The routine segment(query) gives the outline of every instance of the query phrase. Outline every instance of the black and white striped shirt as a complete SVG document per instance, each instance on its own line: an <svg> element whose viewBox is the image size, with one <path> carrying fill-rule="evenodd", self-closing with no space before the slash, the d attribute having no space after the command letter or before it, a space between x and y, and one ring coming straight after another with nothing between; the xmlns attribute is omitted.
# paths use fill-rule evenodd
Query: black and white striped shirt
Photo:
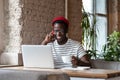
<svg viewBox="0 0 120 80"><path fill-rule="evenodd" d="M60 68L65 67L69 67L73 65L70 63L64 63L62 59L62 56L69 56L74 55L75 57L78 53L79 54L79 58L80 58L86 54L81 44L80 43L80 42L72 40L73 39L68 39L68 40L64 45L60 45L56 42L58 41L56 39L53 43L49 43L48 45L52 45L52 48L54 60L55 67L56 66Z"/></svg>

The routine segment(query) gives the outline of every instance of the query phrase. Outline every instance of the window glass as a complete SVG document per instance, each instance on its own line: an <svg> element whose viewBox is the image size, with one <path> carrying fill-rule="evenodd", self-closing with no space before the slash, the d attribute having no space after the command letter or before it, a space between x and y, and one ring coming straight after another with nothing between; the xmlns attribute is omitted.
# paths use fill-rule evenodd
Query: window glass
<svg viewBox="0 0 120 80"><path fill-rule="evenodd" d="M96 4L96 13L99 13L106 14L106 0L95 0L96 2L95 6Z"/></svg>
<svg viewBox="0 0 120 80"><path fill-rule="evenodd" d="M96 41L94 45L96 45L96 50L98 50L98 52L96 53L100 54L103 46L105 43L107 39L107 8L106 4L107 6L106 2L108 1L104 0L83 0L83 5L85 9L86 12L89 12L91 16L95 15L96 17L96 24L95 29L97 36L96 40L95 38ZM93 18L89 19L91 21L89 22L93 22Z"/></svg>
<svg viewBox="0 0 120 80"><path fill-rule="evenodd" d="M93 0L83 0L83 5L86 12L93 13Z"/></svg>
<svg viewBox="0 0 120 80"><path fill-rule="evenodd" d="M100 53L101 53L102 48L106 41L107 36L106 32L107 34L107 21L106 17L97 16L96 19L97 19L97 23L96 27L97 25L96 30L97 35L96 42L96 48L99 54Z"/></svg>

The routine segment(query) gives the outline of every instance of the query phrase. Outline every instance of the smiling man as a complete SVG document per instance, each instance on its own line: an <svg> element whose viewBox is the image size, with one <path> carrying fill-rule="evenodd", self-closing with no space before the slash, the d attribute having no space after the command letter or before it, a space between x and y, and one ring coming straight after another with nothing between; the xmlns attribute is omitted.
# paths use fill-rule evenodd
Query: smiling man
<svg viewBox="0 0 120 80"><path fill-rule="evenodd" d="M52 22L53 30L54 31L52 31L48 34L46 36L42 43L42 45L52 45L53 50L53 54L55 63L55 66L59 66L60 68L64 67L68 67L73 66L73 67L80 66L90 66L89 58L88 58L87 54L84 50L81 44L80 43L80 42L73 40L68 38L67 36L69 25L69 23L67 19L61 16L59 17L54 18ZM70 56L71 58L71 62L67 62L65 63L62 58L64 56ZM66 59L68 59L67 57Z"/></svg>

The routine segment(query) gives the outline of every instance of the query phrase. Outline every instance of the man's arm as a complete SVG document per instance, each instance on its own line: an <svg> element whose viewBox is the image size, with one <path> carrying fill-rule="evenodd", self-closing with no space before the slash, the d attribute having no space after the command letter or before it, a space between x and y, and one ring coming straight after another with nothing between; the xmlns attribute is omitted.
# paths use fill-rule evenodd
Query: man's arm
<svg viewBox="0 0 120 80"><path fill-rule="evenodd" d="M80 66L87 66L91 67L90 59L87 54L85 55L79 59L78 59L74 56L72 56L72 62L71 60L73 67Z"/></svg>
<svg viewBox="0 0 120 80"><path fill-rule="evenodd" d="M42 41L41 45L47 45L48 41L47 38L48 38L48 34L45 39Z"/></svg>
<svg viewBox="0 0 120 80"><path fill-rule="evenodd" d="M88 55L87 54L85 55L78 60L78 66L90 66L91 67L90 59Z"/></svg>

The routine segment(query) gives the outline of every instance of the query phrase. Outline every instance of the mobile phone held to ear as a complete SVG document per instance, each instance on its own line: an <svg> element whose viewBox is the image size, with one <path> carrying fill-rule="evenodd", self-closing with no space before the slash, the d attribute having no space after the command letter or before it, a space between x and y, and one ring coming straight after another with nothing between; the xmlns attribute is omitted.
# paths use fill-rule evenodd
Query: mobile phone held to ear
<svg viewBox="0 0 120 80"><path fill-rule="evenodd" d="M56 39L55 36L53 29L51 32L51 33L54 41Z"/></svg>
<svg viewBox="0 0 120 80"><path fill-rule="evenodd" d="M54 31L53 30L51 31L52 35L54 35Z"/></svg>

